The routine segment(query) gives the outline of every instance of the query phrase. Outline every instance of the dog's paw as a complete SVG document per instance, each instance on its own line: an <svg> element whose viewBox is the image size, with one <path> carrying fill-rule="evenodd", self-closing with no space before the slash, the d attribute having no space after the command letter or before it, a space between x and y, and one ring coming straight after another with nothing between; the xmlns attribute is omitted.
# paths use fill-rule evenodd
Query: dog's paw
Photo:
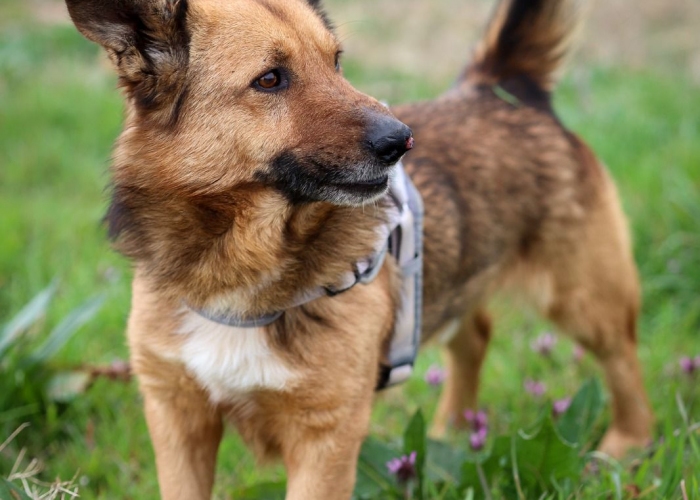
<svg viewBox="0 0 700 500"><path fill-rule="evenodd" d="M604 436L598 448L599 451L617 459L624 458L630 451L644 449L650 444L651 440L650 436L637 436L625 433L618 429L610 428Z"/></svg>

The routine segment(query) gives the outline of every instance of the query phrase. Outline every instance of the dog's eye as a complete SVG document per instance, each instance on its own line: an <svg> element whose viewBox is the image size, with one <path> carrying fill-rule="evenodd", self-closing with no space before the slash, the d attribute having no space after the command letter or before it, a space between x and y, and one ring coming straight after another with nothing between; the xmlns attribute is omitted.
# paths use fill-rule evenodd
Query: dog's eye
<svg viewBox="0 0 700 500"><path fill-rule="evenodd" d="M279 85L281 81L281 79L278 71L274 70L267 73L261 77L257 80L257 84L264 89L271 89Z"/></svg>
<svg viewBox="0 0 700 500"><path fill-rule="evenodd" d="M256 79L253 84L256 89L264 91L272 91L279 90L287 87L287 80L279 69L273 69Z"/></svg>

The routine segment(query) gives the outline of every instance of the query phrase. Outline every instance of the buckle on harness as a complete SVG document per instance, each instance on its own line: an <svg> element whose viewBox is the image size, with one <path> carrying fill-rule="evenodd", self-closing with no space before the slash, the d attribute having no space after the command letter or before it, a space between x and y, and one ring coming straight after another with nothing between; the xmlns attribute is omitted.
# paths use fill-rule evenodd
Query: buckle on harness
<svg viewBox="0 0 700 500"><path fill-rule="evenodd" d="M325 287L326 294L331 297L349 290L357 284L366 284L373 281L381 269L388 251L388 241L378 252L370 258L359 262L354 265L352 273L354 279L347 285L340 287L329 286Z"/></svg>

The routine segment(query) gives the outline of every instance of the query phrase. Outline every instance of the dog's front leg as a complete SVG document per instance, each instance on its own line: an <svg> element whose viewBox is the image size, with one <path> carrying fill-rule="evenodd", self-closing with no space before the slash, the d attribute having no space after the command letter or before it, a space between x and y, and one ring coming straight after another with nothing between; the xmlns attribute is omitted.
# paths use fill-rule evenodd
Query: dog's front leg
<svg viewBox="0 0 700 500"><path fill-rule="evenodd" d="M331 428L320 431L314 428L304 428L296 438L294 444L283 450L283 454L288 476L286 500L345 500L350 498L355 484L357 463L361 445L368 431L371 398L361 410L348 413L348 419L340 422Z"/></svg>
<svg viewBox="0 0 700 500"><path fill-rule="evenodd" d="M148 426L155 452L158 477L162 500L208 500L211 496L215 472L216 455L222 434L222 422L219 414L202 395L186 391L187 395L171 391L161 394L144 390L145 410Z"/></svg>

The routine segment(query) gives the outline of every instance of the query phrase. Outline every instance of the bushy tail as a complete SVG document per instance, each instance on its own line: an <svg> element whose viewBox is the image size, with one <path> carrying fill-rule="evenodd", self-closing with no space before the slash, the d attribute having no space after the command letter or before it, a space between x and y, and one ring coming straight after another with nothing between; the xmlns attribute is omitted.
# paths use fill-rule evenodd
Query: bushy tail
<svg viewBox="0 0 700 500"><path fill-rule="evenodd" d="M556 83L557 73L569 52L571 44L584 16L585 0L501 0L483 38L477 48L472 62L462 77L472 84L495 84L505 80L521 76L527 76L543 90L551 91Z"/></svg>

